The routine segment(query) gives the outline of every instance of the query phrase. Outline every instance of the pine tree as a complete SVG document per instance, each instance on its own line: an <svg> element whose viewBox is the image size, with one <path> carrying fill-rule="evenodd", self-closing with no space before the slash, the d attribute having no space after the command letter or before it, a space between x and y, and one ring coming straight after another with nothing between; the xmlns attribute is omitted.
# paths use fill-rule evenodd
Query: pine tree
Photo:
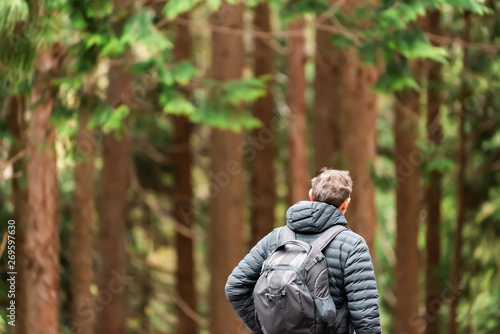
<svg viewBox="0 0 500 334"><path fill-rule="evenodd" d="M441 253L440 229L441 217L441 212L440 208L442 195L442 172L436 168L430 171L425 191L426 205L427 210L426 231L426 287L425 291L426 299L426 312L425 316L426 324L426 334L437 334L440 332L439 327L439 313L441 301L441 280L440 275ZM436 147L440 145L442 135L441 120L441 112L442 94L441 90L442 80L442 65L438 62L430 60L428 61L427 116L427 138L430 143ZM437 10L427 12L427 28L430 33L437 35L441 35L440 21L441 13Z"/></svg>
<svg viewBox="0 0 500 334"><path fill-rule="evenodd" d="M27 298L26 317L28 333L59 333L59 301L58 297L60 269L59 262L59 235L57 205L58 188L57 179L55 143L56 136L55 129L50 120L55 102L55 95L53 89L50 85L51 72L56 70L58 66L55 54L56 50L39 47L36 54L35 65L36 72L29 102L31 113L27 134L28 159L27 166L28 198L28 210L30 215L26 231L26 292Z"/></svg>
<svg viewBox="0 0 500 334"><path fill-rule="evenodd" d="M419 323L419 262L417 238L419 221L420 175L418 168L420 154L417 144L417 128L419 116L419 93L415 90L408 88L396 93L394 129L395 135L395 158L397 182L396 193L396 245L395 250L397 261L395 273L395 293L396 303L394 309L394 332L415 334L420 332ZM415 73L417 74L420 69L417 62Z"/></svg>
<svg viewBox="0 0 500 334"><path fill-rule="evenodd" d="M305 26L305 19L299 16L296 20L288 25L288 30L296 32L289 38L288 59L287 67L289 86L289 104L291 112L289 122L289 160L291 199L292 204L308 198L309 185L308 164L306 146L307 142L305 88L306 88L305 65L306 60L305 51L305 41L303 33Z"/></svg>
<svg viewBox="0 0 500 334"><path fill-rule="evenodd" d="M127 283L117 281L117 275L127 275L127 258L125 240L127 213L127 194L129 187L130 157L129 132L126 120L120 130L107 133L103 136L102 149L102 164L100 186L98 250L100 257L100 267L97 281L99 290L96 299L97 308L96 333L122 334L126 331ZM111 108L117 108L131 102L132 76L128 68L131 56L129 51L125 51L120 62L111 62L108 75L109 82L106 94L107 100ZM115 32L120 31L124 15L130 8L131 0L115 0L113 11L115 17L113 25ZM109 288L114 282L115 286L112 294ZM121 284L117 288L116 284Z"/></svg>
<svg viewBox="0 0 500 334"><path fill-rule="evenodd" d="M468 142L468 137L466 131L467 100L470 95L470 88L466 80L463 81L460 96L461 109L459 125L459 140L457 190L457 202L456 225L454 233L453 246L453 253L450 276L452 292L456 294L456 298L453 298L450 305L448 328L448 334L454 334L458 333L457 310L459 301L458 294L462 278L462 262L463 232L467 210L466 177L466 172L468 161L468 154L467 150ZM467 11L464 15L464 22L463 35L462 39L466 42L470 41L471 21L471 13ZM468 73L470 66L469 51L467 47L464 47L462 64L463 66L462 72Z"/></svg>
<svg viewBox="0 0 500 334"><path fill-rule="evenodd" d="M211 333L237 333L243 328L241 323L227 301L224 292L224 287L228 276L244 255L243 229L244 221L244 194L243 159L242 155L238 148L243 141L243 134L230 131L213 128L210 141L211 145L210 152L211 161L210 176L210 199L209 254L210 280L209 295L210 325L209 329ZM228 34L212 30L212 52L211 73L212 79L220 81L232 80L241 78L243 67L243 58L244 54L242 37L235 34ZM243 4L233 5L223 2L222 6L212 17L212 24L221 27L243 29Z"/></svg>
<svg viewBox="0 0 500 334"><path fill-rule="evenodd" d="M253 115L262 122L263 126L253 131L251 135L258 143L252 148L251 165L251 184L252 206L251 217L252 239L251 244L254 245L262 238L272 230L274 226L274 208L276 203L274 161L276 150L274 142L274 138L275 134L273 130L272 122L274 114L274 106L272 86L272 79L267 84L267 94L255 102L253 108ZM273 52L267 39L255 37L255 51L254 74L257 78L262 75L271 75L273 71ZM271 32L270 11L268 3L260 3L255 7L254 22L254 29L259 32Z"/></svg>
<svg viewBox="0 0 500 334"><path fill-rule="evenodd" d="M94 256L94 221L93 217L95 213L94 196L94 163L96 147L90 132L87 127L91 112L95 105L95 97L85 95L82 100L82 106L80 114L76 148L78 156L81 160L74 169L75 187L74 194L72 243L71 268L71 292L72 298L71 325L83 334L94 334L94 318L88 316L87 311L92 309L92 301L91 286L94 282L93 260Z"/></svg>
<svg viewBox="0 0 500 334"><path fill-rule="evenodd" d="M314 84L313 134L314 156L314 169L317 174L322 167L336 167L338 162L335 158L340 154L341 146L341 136L340 115L343 95L342 90L342 79L345 62L345 58L342 50L336 47L332 42L332 33L321 29L316 29L315 77ZM323 25L332 26L331 20L329 20Z"/></svg>
<svg viewBox="0 0 500 334"><path fill-rule="evenodd" d="M174 128L174 137L173 144L179 148L173 156L174 180L174 213L177 223L191 229L193 213L193 193L191 179L192 161L191 138L192 125L187 116L172 116ZM176 232L177 271L176 275L178 295L177 310L177 334L195 334L197 330L197 325L193 318L193 314L196 314L196 288L194 283L195 277L194 248L193 237ZM176 37L174 51L174 57L177 62L191 59L192 40L189 26L177 23L175 27L176 31ZM179 16L185 20L189 20L190 15L186 13ZM189 91L185 93L189 98Z"/></svg>

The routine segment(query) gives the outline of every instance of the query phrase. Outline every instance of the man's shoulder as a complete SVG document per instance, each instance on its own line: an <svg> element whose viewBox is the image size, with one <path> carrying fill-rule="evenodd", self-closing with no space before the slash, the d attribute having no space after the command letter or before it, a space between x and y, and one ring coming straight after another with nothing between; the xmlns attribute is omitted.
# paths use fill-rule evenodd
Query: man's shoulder
<svg viewBox="0 0 500 334"><path fill-rule="evenodd" d="M366 243L364 238L362 236L355 232L350 229L347 229L339 234L336 238L336 239L341 240L345 243L350 245L354 247L355 246L361 243Z"/></svg>
<svg viewBox="0 0 500 334"><path fill-rule="evenodd" d="M360 235L353 231L348 229L336 235L337 236L330 245L330 247L340 250L345 253L350 253L354 248L362 246L366 246L366 242L364 238Z"/></svg>

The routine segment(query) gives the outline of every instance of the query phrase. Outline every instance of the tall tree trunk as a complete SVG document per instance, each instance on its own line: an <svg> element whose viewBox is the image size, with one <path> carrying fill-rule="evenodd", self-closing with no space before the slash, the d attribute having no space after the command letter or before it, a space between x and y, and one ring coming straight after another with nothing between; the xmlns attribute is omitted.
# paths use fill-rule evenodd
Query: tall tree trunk
<svg viewBox="0 0 500 334"><path fill-rule="evenodd" d="M305 91L306 87L305 66L306 59L305 50L305 41L303 33L295 35L289 37L288 62L289 102L291 113L289 124L289 158L291 178L290 183L292 204L308 198L308 193L310 186L310 180L308 174L306 119L306 112ZM303 31L305 27L305 20L300 16L297 20L289 24L289 31Z"/></svg>
<svg viewBox="0 0 500 334"><path fill-rule="evenodd" d="M193 198L191 179L192 155L190 139L192 126L187 116L173 116L174 134L173 144L179 148L173 157L174 181L174 214L178 224L182 224L189 229L191 228L193 214L192 210ZM191 315L196 314L196 290L194 281L195 267L193 251L193 239L177 231L176 238L177 268L176 276L178 296L177 309L177 334L195 334L197 330L197 324ZM176 24L176 41L174 51L175 61L191 60L192 39L189 26ZM189 13L180 16L184 19L189 20Z"/></svg>
<svg viewBox="0 0 500 334"><path fill-rule="evenodd" d="M364 237L369 247L372 258L374 257L374 245L376 222L375 199L375 188L372 180L371 173L376 155L376 120L377 116L376 97L371 89L377 78L376 70L372 67L364 66L359 59L355 50L351 50L348 57L343 59L343 94L341 106L341 114L338 120L341 125L342 140L341 145L345 168L350 171L353 182L352 202L347 213L347 218L352 229Z"/></svg>
<svg viewBox="0 0 500 334"><path fill-rule="evenodd" d="M93 216L95 211L94 200L94 170L95 144L87 127L91 111L94 106L93 97L84 96L82 101L77 138L77 147L78 158L83 160L76 165L74 172L75 184L73 211L72 249L71 270L71 286L72 302L71 317L72 327L78 330L78 333L87 334L94 333L94 319L88 315L92 307L92 301L91 286L94 282L93 262L94 256L94 238L93 233L94 225Z"/></svg>
<svg viewBox="0 0 500 334"><path fill-rule="evenodd" d="M17 259L16 296L16 310L17 314L26 314L27 307L26 282L26 258L25 253L26 233L26 229L29 217L26 183L21 180L26 180L26 159L22 158L13 163L12 196L12 202L14 207L13 218L16 222L16 255ZM25 101L23 96L15 96L10 98L8 108L8 120L10 131L14 140L10 152L10 157L12 158L22 153L26 148L26 123L24 118L25 106ZM26 318L25 316L16 318L15 334L23 334L28 332Z"/></svg>
<svg viewBox="0 0 500 334"><path fill-rule="evenodd" d="M459 292L461 280L462 262L463 229L467 210L466 205L466 182L467 152L467 136L465 127L467 108L467 100L470 95L470 88L466 80L463 80L460 99L461 105L461 111L459 127L459 159L457 187L457 209L456 224L453 247L453 254L451 266L451 287L453 295L450 305L448 329L448 334L456 334L458 331L458 324L456 319L459 300ZM467 42L470 40L471 18L471 13L466 11L464 20L465 20L463 35L462 39ZM463 73L468 73L469 69L469 52L467 47L464 47L463 54Z"/></svg>
<svg viewBox="0 0 500 334"><path fill-rule="evenodd" d="M36 74L30 99L31 115L27 134L28 150L27 178L28 182L28 210L30 215L26 232L26 280L27 308L26 312L27 326L27 333L49 333L54 334L59 332L59 304L58 300L59 282L59 235L57 213L57 200L58 192L55 143L55 130L50 121L55 98L50 85L51 72L57 68L57 62L51 51L39 49L37 53L35 62Z"/></svg>
<svg viewBox="0 0 500 334"><path fill-rule="evenodd" d="M426 334L439 334L439 312L441 304L441 279L440 275L441 251L440 233L439 232L441 217L441 212L440 207L442 195L442 173L437 169L431 170L425 190L426 206L427 210L426 233L426 282L425 303L426 309L425 313L426 327ZM440 115L442 96L441 90L442 80L441 70L442 66L439 62L429 60L428 65L427 114L427 138L429 142L437 148L440 145L442 133ZM436 10L427 13L427 28L429 32L437 35L441 35L440 22L440 11Z"/></svg>
<svg viewBox="0 0 500 334"><path fill-rule="evenodd" d="M209 293L210 333L238 333L244 326L239 320L231 308L225 297L224 288L228 276L244 255L243 228L244 222L244 195L243 158L237 147L244 141L243 134L219 129L212 129L211 146L210 154L211 158L211 189L209 241L209 263L211 279ZM242 37L213 31L212 36L212 79L221 81L240 79L242 74L244 53ZM212 23L217 26L243 29L243 4L230 5L224 1L222 8L213 15Z"/></svg>
<svg viewBox="0 0 500 334"><path fill-rule="evenodd" d="M125 238L127 214L127 192L129 188L129 172L130 154L128 126L125 122L118 136L114 131L103 136L101 180L101 193L99 215L98 249L101 262L97 283L99 290L95 303L95 310L97 314L96 327L96 333L121 334L126 332L127 308L127 287L130 283L130 277L126 276L127 268ZM128 51L123 54L123 62L111 62L108 77L107 100L113 109L130 102L132 84L132 76L128 69L128 62L131 57ZM120 32L125 16L122 14L128 10L132 0L114 0L113 14L121 14L121 19L115 18L113 28L116 33Z"/></svg>
<svg viewBox="0 0 500 334"><path fill-rule="evenodd" d="M127 191L129 187L129 164L130 154L128 129L123 128L118 136L113 132L104 135L102 157L100 213L98 246L101 259L101 266L98 281L99 292L97 298L97 314L96 333L102 333L117 334L126 332L126 283L118 281L117 277L126 271L125 231L127 211ZM122 99L127 96L125 92L130 92L132 78L124 64L112 64L109 71L109 85L106 97L114 109L123 103Z"/></svg>
<svg viewBox="0 0 500 334"><path fill-rule="evenodd" d="M254 245L262 238L272 230L274 226L274 207L276 202L275 183L274 160L276 153L274 141L275 135L272 124L271 125L274 113L274 104L272 92L272 80L269 80L267 88L267 95L257 100L254 105L253 110L253 115L262 122L263 127L253 131L252 136L256 144L252 146L251 167L252 172L251 179L251 191L252 199L251 224L252 234L251 244ZM268 75L272 75L273 71L273 52L269 45L269 41L262 38L255 38L255 51L254 76ZM256 31L265 32L271 32L270 12L269 5L265 2L257 5L255 9L254 22L254 27Z"/></svg>
<svg viewBox="0 0 500 334"><path fill-rule="evenodd" d="M338 132L341 138L340 143L342 150L341 166L349 170L353 181L352 201L347 214L347 218L352 229L363 236L369 246L371 257L374 258L374 244L376 224L375 199L375 188L371 178L373 165L376 155L376 121L377 115L376 96L371 90L377 78L376 69L362 64L355 48L351 48L343 52L340 59L340 66L342 66L342 96L340 100L340 112L336 118ZM374 7L368 0L358 0L347 3L344 9L348 15L352 15L356 9L362 6ZM358 21L358 29L363 29L364 21Z"/></svg>
<svg viewBox="0 0 500 334"><path fill-rule="evenodd" d="M352 203L347 213L349 224L353 230L361 234L365 239L369 247L372 258L374 257L374 240L376 223L375 200L375 191L371 176L371 172L376 153L376 120L377 114L376 97L371 89L376 80L377 74L375 68L362 65L355 49L341 50L334 47L331 40L332 34L317 29L316 79L315 86L316 97L315 102L315 165L316 169L332 163L338 168L344 168L350 171L354 184L352 196ZM351 15L357 7L363 5L368 1L352 1L344 5L347 15Z"/></svg>
<svg viewBox="0 0 500 334"><path fill-rule="evenodd" d="M316 31L316 52L315 57L314 106L313 121L314 169L317 174L322 167L336 167L338 163L338 158L341 148L341 139L340 132L341 128L339 118L343 95L343 87L342 83L343 71L346 59L342 51L333 45L331 32L318 29ZM331 25L331 21L326 21L324 25Z"/></svg>
<svg viewBox="0 0 500 334"><path fill-rule="evenodd" d="M421 332L418 309L419 309L419 257L417 240L418 236L419 216L420 182L420 174L418 168L420 161L420 154L417 144L417 133L419 114L419 92L412 90L406 89L396 94L395 117L394 129L395 133L395 156L397 183L396 194L396 226L397 230L396 237L396 247L395 252L397 257L395 291L396 304L394 310L394 333L401 333L416 334Z"/></svg>

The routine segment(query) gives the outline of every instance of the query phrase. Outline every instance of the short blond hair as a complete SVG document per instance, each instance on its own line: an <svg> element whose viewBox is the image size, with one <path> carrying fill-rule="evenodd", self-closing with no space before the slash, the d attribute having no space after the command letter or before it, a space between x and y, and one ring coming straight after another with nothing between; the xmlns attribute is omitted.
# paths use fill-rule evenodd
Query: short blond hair
<svg viewBox="0 0 500 334"><path fill-rule="evenodd" d="M312 184L312 199L315 201L327 203L339 208L346 199L349 198L352 192L352 187L353 183L348 170L338 170L327 168L326 167L321 169L320 174L313 178L311 182Z"/></svg>

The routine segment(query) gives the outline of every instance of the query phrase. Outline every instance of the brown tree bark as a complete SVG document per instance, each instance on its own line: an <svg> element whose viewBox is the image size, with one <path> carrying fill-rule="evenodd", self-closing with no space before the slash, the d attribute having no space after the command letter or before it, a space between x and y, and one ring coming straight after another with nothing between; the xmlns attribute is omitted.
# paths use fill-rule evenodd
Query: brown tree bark
<svg viewBox="0 0 500 334"><path fill-rule="evenodd" d="M306 59L305 50L305 41L303 33L299 35L290 36L289 40L288 61L287 69L288 73L289 91L289 104L291 113L289 123L289 151L291 200L292 204L302 200L307 200L310 186L310 179L308 173L306 120L306 112L305 91L306 87L305 66ZM303 31L305 27L305 20L301 17L289 24L289 30L294 31Z"/></svg>
<svg viewBox="0 0 500 334"><path fill-rule="evenodd" d="M228 276L244 255L245 244L243 238L244 212L244 195L243 158L238 148L244 140L242 133L236 133L226 130L212 129L210 154L211 158L210 187L210 193L209 262L211 280L209 290L209 302L210 322L209 329L211 333L239 333L244 327L230 306L225 297L224 288ZM212 56L211 75L214 80L223 81L241 78L244 53L242 37L235 35L212 31ZM243 25L243 4L233 5L224 2L220 10L212 16L212 24L223 27L242 29Z"/></svg>
<svg viewBox="0 0 500 334"><path fill-rule="evenodd" d="M397 182L396 191L396 246L395 251L397 260L396 269L395 294L396 302L394 310L394 333L401 333L416 334L421 332L419 315L418 311L419 305L419 259L417 239L418 238L420 187L420 175L419 171L420 153L417 144L417 131L419 115L419 92L412 90L406 89L396 93L395 118L394 128L395 136L395 158ZM419 69L414 72L418 73Z"/></svg>
<svg viewBox="0 0 500 334"><path fill-rule="evenodd" d="M126 271L125 231L127 212L127 193L129 186L129 158L130 152L128 131L125 124L119 135L112 132L104 135L103 142L101 180L101 192L99 216L99 232L98 243L101 265L98 281L99 291L96 302L97 321L96 326L96 333L103 333L117 334L126 332L126 285L116 278ZM124 64L112 64L109 71L109 86L107 92L107 98L111 105L115 108L124 103L131 89L132 77Z"/></svg>
<svg viewBox="0 0 500 334"><path fill-rule="evenodd" d="M376 69L362 64L356 49L352 48L342 52L340 64L343 68L342 78L341 82L342 86L341 111L337 118L337 130L341 138L340 142L342 153L341 166L349 170L353 181L353 191L351 196L352 200L347 215L350 227L365 238L373 260L375 249L374 245L376 224L375 197L375 188L371 177L371 173L376 154L376 123L377 113L376 96L371 90L377 78ZM359 6L373 7L373 1L363 0L346 2L345 12L351 15ZM360 21L357 26L362 30L364 22Z"/></svg>
<svg viewBox="0 0 500 334"><path fill-rule="evenodd" d="M102 163L100 188L98 247L100 258L100 268L97 281L99 290L95 301L96 325L96 333L120 334L126 332L127 310L127 288L133 278L127 276L127 268L125 239L127 212L127 192L129 188L129 172L130 154L128 126L125 122L118 134L113 131L104 135L102 145ZM126 105L131 102L132 76L128 69L128 61L131 57L128 51L123 54L122 62L111 62L108 75L109 82L106 94L108 102L113 109L121 105ZM122 20L116 18L113 22L113 29L118 33L123 23L124 13L128 10L132 0L114 0L113 14L117 16L119 12Z"/></svg>
<svg viewBox="0 0 500 334"><path fill-rule="evenodd" d="M374 243L376 223L375 200L375 191L371 176L372 167L376 154L376 120L377 114L376 97L371 89L377 78L376 69L362 64L356 49L339 50L332 43L332 34L318 29L316 33L317 49L316 57L315 104L314 117L315 169L328 165L349 170L354 183L351 204L347 214L349 225L352 229L364 237L369 247L372 258L374 257ZM352 14L356 8L362 5L371 5L367 0L347 2L343 8L347 15ZM332 24L328 21L323 24ZM359 22L360 29L363 23Z"/></svg>
<svg viewBox="0 0 500 334"><path fill-rule="evenodd" d="M332 43L332 34L322 29L316 29L316 52L315 57L314 102L313 123L314 169L316 174L324 167L338 167L338 158L341 148L341 128L339 120L341 111L343 93L342 84L343 70L346 63L346 59L341 50L335 47ZM323 25L331 25L331 21L327 21Z"/></svg>
<svg viewBox="0 0 500 334"><path fill-rule="evenodd" d="M16 222L16 257L17 261L16 292L16 310L17 314L26 314L27 305L26 286L26 258L25 254L26 232L29 217L28 204L26 176L26 158L21 158L13 163L12 196L12 201L14 209L13 214L13 218ZM9 153L10 159L21 155L26 148L26 122L24 118L25 108L25 101L23 96L12 96L8 103L8 120L9 128L14 140ZM28 333L26 317L17 317L14 333L19 334Z"/></svg>
<svg viewBox="0 0 500 334"><path fill-rule="evenodd" d="M59 303L58 299L59 283L59 238L57 208L58 185L57 180L55 141L55 130L50 120L55 98L50 86L51 72L57 68L57 61L51 51L39 49L36 56L35 63L36 72L31 97L29 103L32 110L27 135L28 155L27 170L28 192L28 210L30 215L26 231L26 284L27 306L25 317L27 322L27 333L45 333L55 334L59 333Z"/></svg>
<svg viewBox="0 0 500 334"><path fill-rule="evenodd" d="M253 115L262 122L263 127L253 131L252 135L253 141L257 143L252 146L251 155L251 186L252 205L251 218L251 245L254 245L274 228L274 207L276 203L274 160L276 154L276 150L274 142L275 134L271 123L274 115L274 104L272 92L272 87L273 81L269 80L267 88L267 94L256 101L253 107ZM273 51L269 45L269 41L261 38L255 38L254 65L254 76L268 75L272 75L273 71ZM256 31L267 32L271 32L270 11L269 6L266 2L257 4L255 9L254 20L254 28Z"/></svg>
<svg viewBox="0 0 500 334"><path fill-rule="evenodd" d="M192 211L193 197L191 180L192 158L191 144L190 140L192 125L186 116L172 116L174 128L174 135L173 144L178 148L173 155L174 185L173 197L174 201L174 215L177 223L191 229L193 213ZM195 334L198 326L192 316L196 311L195 267L193 251L193 242L192 238L181 233L177 232L176 237L177 269L176 275L178 296L177 308L177 334ZM175 61L191 60L192 39L189 26L176 24L176 40L174 50ZM180 15L184 19L189 20L189 14ZM189 98L189 93L185 93Z"/></svg>
<svg viewBox="0 0 500 334"><path fill-rule="evenodd" d="M437 334L440 332L439 327L439 312L441 304L441 280L440 273L441 253L440 230L441 212L440 207L442 195L442 173L437 169L433 169L430 173L427 184L425 188L425 193L427 213L426 228L426 282L425 303L426 309L425 313L426 329L426 334ZM442 135L441 120L441 110L442 97L441 88L442 82L441 65L439 62L428 60L428 66L427 113L427 138L429 142L437 148L440 144ZM437 35L441 35L440 22L440 11L436 10L427 13L427 28L429 32Z"/></svg>
<svg viewBox="0 0 500 334"><path fill-rule="evenodd" d="M374 259L374 244L376 223L375 200L375 188L371 178L373 165L376 155L376 120L377 116L376 97L371 89L376 80L377 75L375 69L362 64L355 50L351 50L348 57L343 60L344 71L342 99L340 120L342 138L341 143L344 166L350 173L353 180L353 191L351 196L352 200L347 215L350 227L365 238L371 254Z"/></svg>
<svg viewBox="0 0 500 334"><path fill-rule="evenodd" d="M76 166L74 171L75 185L73 204L72 256L71 261L71 287L72 303L71 316L72 328L83 334L89 334L94 333L94 318L89 316L89 312L92 308L92 296L90 288L94 281L93 263L94 255L94 221L93 217L95 213L94 196L94 169L95 145L93 137L87 127L91 112L94 105L91 97L84 96L80 113L79 126L77 137L77 148L78 159L82 159Z"/></svg>
<svg viewBox="0 0 500 334"><path fill-rule="evenodd" d="M448 328L448 334L456 334L458 331L458 324L456 319L459 300L459 292L461 283L463 234L463 229L467 210L466 193L466 170L468 161L467 146L468 137L465 128L467 108L467 100L470 95L470 88L465 80L462 84L462 89L460 98L461 106L461 110L459 126L459 146L458 167L457 190L457 207L456 224L453 243L453 252L450 277L451 291L453 295L450 305ZM466 11L464 20L465 20L462 39L466 42L470 41L471 18L471 13ZM463 73L469 72L469 51L467 47L464 47L463 54Z"/></svg>

